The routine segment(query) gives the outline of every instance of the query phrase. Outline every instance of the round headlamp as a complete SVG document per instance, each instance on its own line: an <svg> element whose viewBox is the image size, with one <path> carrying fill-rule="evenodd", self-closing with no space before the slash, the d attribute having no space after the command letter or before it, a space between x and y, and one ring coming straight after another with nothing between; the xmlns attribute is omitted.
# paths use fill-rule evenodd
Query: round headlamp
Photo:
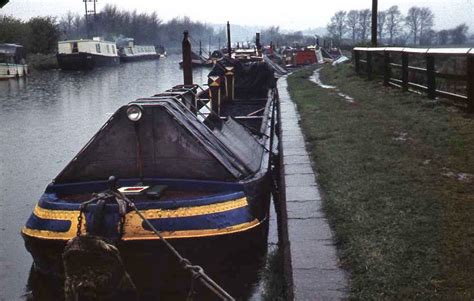
<svg viewBox="0 0 474 301"><path fill-rule="evenodd" d="M142 116L142 109L140 106L136 105L131 105L127 108L126 112L128 119L134 122L136 122L140 120Z"/></svg>

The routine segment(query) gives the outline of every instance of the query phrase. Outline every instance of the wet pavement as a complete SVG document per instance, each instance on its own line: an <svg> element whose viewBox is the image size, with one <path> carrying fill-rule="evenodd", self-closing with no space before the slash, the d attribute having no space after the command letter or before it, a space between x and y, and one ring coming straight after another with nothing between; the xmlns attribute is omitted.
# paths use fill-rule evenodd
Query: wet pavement
<svg viewBox="0 0 474 301"><path fill-rule="evenodd" d="M316 182L311 161L306 150L304 136L299 125L299 115L288 93L286 77L282 77L278 82L281 105L283 157L285 175L289 241L290 241L291 259L294 296L295 300L339 300L347 298L349 289L347 273L340 267L335 247L332 233L322 209L322 201L319 189Z"/></svg>

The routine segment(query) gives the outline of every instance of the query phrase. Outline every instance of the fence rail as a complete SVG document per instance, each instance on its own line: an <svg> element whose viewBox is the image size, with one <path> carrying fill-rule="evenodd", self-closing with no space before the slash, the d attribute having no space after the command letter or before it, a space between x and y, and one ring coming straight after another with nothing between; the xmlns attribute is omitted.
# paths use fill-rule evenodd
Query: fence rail
<svg viewBox="0 0 474 301"><path fill-rule="evenodd" d="M405 91L414 90L425 93L429 98L434 99L438 96L456 101L466 105L469 112L474 113L474 48L427 48L371 47L367 48L357 47L353 49L354 64L357 74L365 73L369 80L382 75L385 85L401 88ZM450 69L454 71L448 73Z"/></svg>

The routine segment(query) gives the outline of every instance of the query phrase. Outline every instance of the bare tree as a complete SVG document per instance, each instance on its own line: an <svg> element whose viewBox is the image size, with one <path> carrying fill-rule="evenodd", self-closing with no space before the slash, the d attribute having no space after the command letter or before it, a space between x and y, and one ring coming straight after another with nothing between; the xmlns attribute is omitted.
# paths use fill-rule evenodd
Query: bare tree
<svg viewBox="0 0 474 301"><path fill-rule="evenodd" d="M362 41L366 41L367 39L368 33L371 26L371 10L367 9L363 10L359 10L359 25L360 37Z"/></svg>
<svg viewBox="0 0 474 301"><path fill-rule="evenodd" d="M421 24L421 20L420 16L421 10L419 7L411 7L409 10L407 15L405 19L406 24L409 29L410 33L413 37L413 43L416 45L418 41L420 24Z"/></svg>
<svg viewBox="0 0 474 301"><path fill-rule="evenodd" d="M356 10L352 10L347 13L346 20L346 26L350 34L352 39L352 43L355 43L359 29L359 12Z"/></svg>
<svg viewBox="0 0 474 301"><path fill-rule="evenodd" d="M459 45L459 44L463 44L465 43L467 39L467 35L469 27L464 23L459 25L453 29L449 30L450 36L451 34L452 39L451 43Z"/></svg>
<svg viewBox="0 0 474 301"><path fill-rule="evenodd" d="M377 14L377 33L379 41L381 42L384 37L385 27L386 20L387 14L385 11L379 11Z"/></svg>
<svg viewBox="0 0 474 301"><path fill-rule="evenodd" d="M426 7L422 7L421 9L420 7L420 30L419 35L420 39L420 43L427 44L431 44L431 38L433 37L433 33L432 29L433 25L434 15L430 8Z"/></svg>
<svg viewBox="0 0 474 301"><path fill-rule="evenodd" d="M401 26L403 18L401 13L399 10L398 6L391 6L386 12L386 29L388 34L389 40L389 44L393 44L395 38L398 36L402 29L402 26Z"/></svg>
<svg viewBox="0 0 474 301"><path fill-rule="evenodd" d="M424 37L424 35L428 33L432 29L434 16L430 8L425 7L419 8L421 7L411 7L409 10L407 15L405 19L407 25L413 37L414 44L420 43Z"/></svg>
<svg viewBox="0 0 474 301"><path fill-rule="evenodd" d="M347 31L346 22L345 24L346 15L347 15L346 11L339 11L335 13L335 14L331 19L329 24L327 25L327 29L331 36L339 41L341 40L344 35Z"/></svg>
<svg viewBox="0 0 474 301"><path fill-rule="evenodd" d="M438 44L441 45L445 45L447 44L449 40L450 32L447 30L442 30L437 33Z"/></svg>
<svg viewBox="0 0 474 301"><path fill-rule="evenodd" d="M345 23L347 13L345 12L347 11L340 10L334 14L331 19L331 22L327 25L327 29L333 38L338 39L336 40L341 41L343 36L347 32L346 21Z"/></svg>

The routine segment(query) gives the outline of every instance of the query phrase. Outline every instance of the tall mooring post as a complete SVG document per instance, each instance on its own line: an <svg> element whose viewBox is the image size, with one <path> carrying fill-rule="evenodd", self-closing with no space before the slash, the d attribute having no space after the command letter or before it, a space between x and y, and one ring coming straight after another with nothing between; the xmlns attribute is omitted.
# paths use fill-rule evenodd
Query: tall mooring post
<svg viewBox="0 0 474 301"><path fill-rule="evenodd" d="M183 35L184 35L182 43L182 48L183 72L184 84L185 86L189 85L193 85L192 69L191 48L191 44L189 40L188 33L188 31L184 31Z"/></svg>
<svg viewBox="0 0 474 301"><path fill-rule="evenodd" d="M231 58L231 51L232 53L231 43L230 26L229 20L227 23L227 43L228 57Z"/></svg>
<svg viewBox="0 0 474 301"><path fill-rule="evenodd" d="M377 47L377 24L378 4L378 0L372 0L372 18L371 37L371 46L373 47Z"/></svg>

